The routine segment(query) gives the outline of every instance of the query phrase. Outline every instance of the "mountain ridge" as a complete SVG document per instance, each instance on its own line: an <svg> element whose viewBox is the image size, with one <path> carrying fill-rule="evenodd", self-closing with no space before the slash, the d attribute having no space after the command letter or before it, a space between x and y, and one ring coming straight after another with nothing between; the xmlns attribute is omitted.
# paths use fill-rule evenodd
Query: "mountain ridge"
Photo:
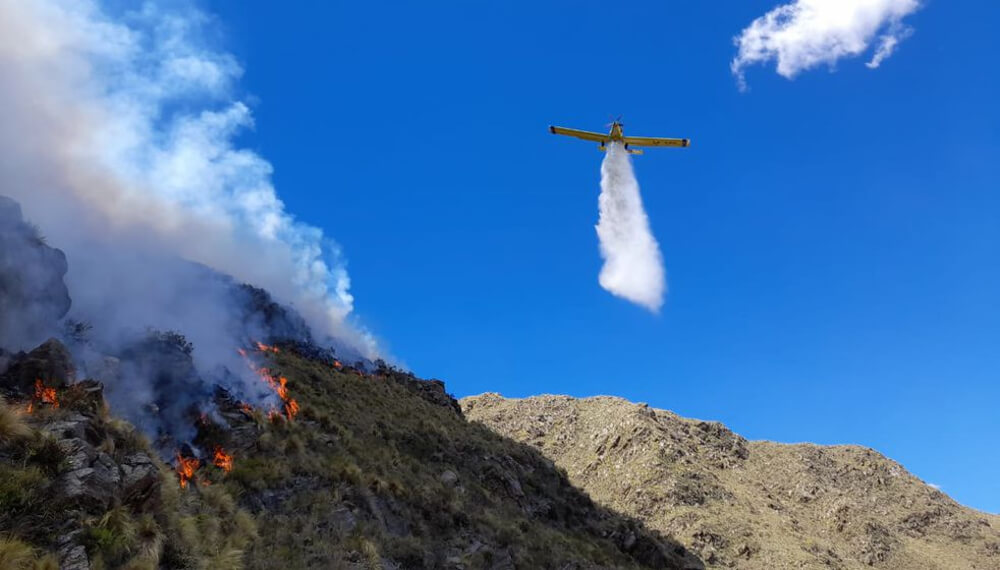
<svg viewBox="0 0 1000 570"><path fill-rule="evenodd" d="M966 508L907 472L903 466L870 449L853 445L827 446L747 440L717 422L695 420L611 396L577 398L549 395L512 400L491 392L460 400L466 416L514 439L534 446L566 471L571 481L604 505L636 517L696 552L709 568L763 569L767 568L854 569L873 567L895 570L968 568L979 570L1000 568L1000 517Z"/></svg>

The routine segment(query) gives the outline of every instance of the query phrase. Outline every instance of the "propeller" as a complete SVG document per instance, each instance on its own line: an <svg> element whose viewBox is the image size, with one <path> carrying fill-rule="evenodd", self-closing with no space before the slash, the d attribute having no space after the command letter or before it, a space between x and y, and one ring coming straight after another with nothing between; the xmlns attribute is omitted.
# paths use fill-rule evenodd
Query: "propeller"
<svg viewBox="0 0 1000 570"><path fill-rule="evenodd" d="M617 123L624 127L624 123L622 122L623 116L619 115L616 119L613 115L609 115L609 119L612 121L605 126L608 128L612 127L614 123Z"/></svg>

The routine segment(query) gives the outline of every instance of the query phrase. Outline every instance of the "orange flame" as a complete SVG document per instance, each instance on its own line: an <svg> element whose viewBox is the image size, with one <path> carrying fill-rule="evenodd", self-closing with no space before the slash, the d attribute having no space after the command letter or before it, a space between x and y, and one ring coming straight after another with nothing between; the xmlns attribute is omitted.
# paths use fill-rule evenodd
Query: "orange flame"
<svg viewBox="0 0 1000 570"><path fill-rule="evenodd" d="M283 376L276 376L267 368L256 366L247 356L245 351L238 349L238 352L245 358L250 369L256 373L261 380L268 384L271 389L279 396L283 403L283 409L288 420L292 420L299 411L300 408L297 402L289 396L287 385L288 379ZM278 353L279 349L258 342L257 345L262 352L267 352ZM273 420L279 412L272 408L268 413L269 419ZM251 411L249 406L244 404L242 408L248 415Z"/></svg>
<svg viewBox="0 0 1000 570"><path fill-rule="evenodd" d="M298 413L300 409L299 405L295 399L290 399L286 401L284 408L286 415L289 420L293 420Z"/></svg>
<svg viewBox="0 0 1000 570"><path fill-rule="evenodd" d="M332 365L333 365L334 368L338 369L338 370L343 368L343 364L338 360L334 360Z"/></svg>
<svg viewBox="0 0 1000 570"><path fill-rule="evenodd" d="M200 465L200 460L194 457L186 458L181 455L180 452L176 452L176 457L177 461L176 470L181 488L186 488L189 482L193 477L195 472Z"/></svg>
<svg viewBox="0 0 1000 570"><path fill-rule="evenodd" d="M34 403L47 403L57 410L59 407L59 402L55 388L46 387L43 383L41 379L36 379L34 396L32 401L28 406L27 412L32 413L34 409Z"/></svg>
<svg viewBox="0 0 1000 570"><path fill-rule="evenodd" d="M260 352L268 352L274 354L278 354L280 351L278 347L267 345L258 341L255 343L257 348Z"/></svg>
<svg viewBox="0 0 1000 570"><path fill-rule="evenodd" d="M225 450L220 446L215 446L213 461L214 465L222 469L227 473L231 471L233 467L233 456L225 452Z"/></svg>

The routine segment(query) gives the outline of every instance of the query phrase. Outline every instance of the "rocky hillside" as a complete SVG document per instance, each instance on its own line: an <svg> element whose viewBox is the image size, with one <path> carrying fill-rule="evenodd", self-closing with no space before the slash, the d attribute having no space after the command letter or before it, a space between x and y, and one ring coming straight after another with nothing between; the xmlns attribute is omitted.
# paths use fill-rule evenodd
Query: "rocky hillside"
<svg viewBox="0 0 1000 570"><path fill-rule="evenodd" d="M697 552L708 568L770 569L787 568L852 570L871 567L892 570L1000 570L1000 518L966 508L913 476L900 465L869 449L855 446L790 445L744 439L718 423L684 419L673 413L611 397L576 399L559 395L510 400L493 393L461 400L466 416L516 440L531 444L568 473L570 480L606 507L634 516Z"/></svg>
<svg viewBox="0 0 1000 570"><path fill-rule="evenodd" d="M191 444L164 461L146 438L110 412L99 381L76 378L68 350L54 339L28 353L7 354L0 388L0 568L60 568L76 570L107 568L376 568L399 569L440 568L638 568L703 569L697 558L636 520L597 505L570 484L564 473L532 448L468 421L439 381L423 381L387 366L368 373L315 354L304 354L299 346L263 346L252 352L267 376L279 379L290 407L278 412L252 408L219 388L212 397L216 414L191 417L197 433ZM197 449L216 450L198 458Z"/></svg>

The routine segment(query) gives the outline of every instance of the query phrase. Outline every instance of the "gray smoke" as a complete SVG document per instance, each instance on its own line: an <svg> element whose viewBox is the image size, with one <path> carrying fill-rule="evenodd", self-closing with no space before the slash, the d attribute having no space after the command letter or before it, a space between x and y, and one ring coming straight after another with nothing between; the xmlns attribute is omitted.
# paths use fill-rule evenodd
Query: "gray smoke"
<svg viewBox="0 0 1000 570"><path fill-rule="evenodd" d="M610 143L601 168L601 193L599 197L600 218L596 227L600 242L600 252L605 262L599 276L599 282L602 287L613 294L640 305L654 312L658 312L662 305L666 287L664 267L658 244L651 232L648 219L643 207L638 185L628 153L620 143Z"/></svg>
<svg viewBox="0 0 1000 570"><path fill-rule="evenodd" d="M65 251L69 266L65 279L73 302L68 318L93 324L87 343L93 354L77 347L83 373L105 379L111 399L132 410L161 397L196 398L205 394L181 395L168 377L154 372L164 362L192 361L195 368L182 374L184 384L218 382L246 398L261 386L234 350L242 344L272 332L270 317L256 316L238 283L257 285L303 316L316 341L334 343L363 357L376 358L378 350L371 336L351 321L353 302L348 275L338 247L317 228L301 222L286 211L271 182L271 165L257 153L237 146L234 138L254 124L249 107L238 98L241 67L233 57L213 44L212 18L187 6L171 12L150 1L133 10L113 11L123 3L94 0L0 0L0 194L14 197L52 245ZM28 349L38 338L2 330L6 349ZM193 345L189 354L180 349L154 331L177 331ZM151 346L162 354L160 360L134 357ZM109 354L122 356L120 366L102 357ZM322 182L316 192L330 191Z"/></svg>
<svg viewBox="0 0 1000 570"><path fill-rule="evenodd" d="M18 349L36 346L58 332L57 322L70 310L71 301L64 279L67 269L67 261L63 252L49 246L39 231L24 220L20 206L9 198L0 195L0 348L13 348Z"/></svg>

